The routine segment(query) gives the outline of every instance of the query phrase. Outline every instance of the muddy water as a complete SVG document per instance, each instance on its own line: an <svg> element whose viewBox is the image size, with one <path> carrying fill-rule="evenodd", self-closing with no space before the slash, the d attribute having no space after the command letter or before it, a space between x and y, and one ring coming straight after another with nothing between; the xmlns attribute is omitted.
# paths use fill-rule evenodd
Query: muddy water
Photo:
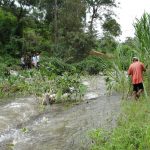
<svg viewBox="0 0 150 150"><path fill-rule="evenodd" d="M106 88L104 78L105 77L95 76L84 79L83 82L88 88L87 92L84 98L85 99L81 104L68 108L62 106L57 104L53 105L47 107L45 111L41 111L39 107L37 99L34 97L18 98L7 104L0 106L0 150L6 150L10 149L17 150L87 150L90 143L91 142L88 136L89 131L93 129L98 127L111 128L115 126L115 122L119 113L120 97L117 95L106 96Z"/></svg>

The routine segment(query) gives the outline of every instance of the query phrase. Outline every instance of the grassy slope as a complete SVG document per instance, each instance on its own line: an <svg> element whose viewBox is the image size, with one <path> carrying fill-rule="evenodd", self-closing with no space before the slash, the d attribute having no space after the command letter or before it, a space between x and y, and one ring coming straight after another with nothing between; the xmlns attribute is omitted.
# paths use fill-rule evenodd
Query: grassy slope
<svg viewBox="0 0 150 150"><path fill-rule="evenodd" d="M147 100L142 99L139 101L124 101L122 105L122 109L123 109L122 113L118 121L118 126L111 132L104 131L99 129L92 133L91 136L94 142L91 149L94 150L150 150L150 102L147 98Z"/></svg>

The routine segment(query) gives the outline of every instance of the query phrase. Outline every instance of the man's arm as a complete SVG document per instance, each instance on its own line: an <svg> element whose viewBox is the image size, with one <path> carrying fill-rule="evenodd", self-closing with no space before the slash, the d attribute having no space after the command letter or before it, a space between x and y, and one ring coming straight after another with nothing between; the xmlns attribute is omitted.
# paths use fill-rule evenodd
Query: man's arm
<svg viewBox="0 0 150 150"><path fill-rule="evenodd" d="M142 71L144 71L145 73L147 66L148 68L147 64L145 68L144 64L142 64Z"/></svg>
<svg viewBox="0 0 150 150"><path fill-rule="evenodd" d="M131 65L128 70L128 75L131 75L132 73Z"/></svg>

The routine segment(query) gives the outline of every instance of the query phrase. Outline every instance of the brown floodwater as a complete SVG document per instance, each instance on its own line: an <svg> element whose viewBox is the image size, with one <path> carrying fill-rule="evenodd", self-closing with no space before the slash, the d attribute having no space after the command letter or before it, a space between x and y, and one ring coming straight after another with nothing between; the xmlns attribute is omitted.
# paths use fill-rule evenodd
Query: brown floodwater
<svg viewBox="0 0 150 150"><path fill-rule="evenodd" d="M54 104L50 106L46 106L46 110L42 111L36 98L32 96L23 98L14 98L8 103L0 106L0 150L6 150L10 149L17 150L88 150L91 141L89 137L89 132L95 128L102 127L109 130L111 128L115 127L117 118L119 114L120 110L120 96L117 94L113 94L110 96L107 95L105 81L103 76L93 76L84 78L82 81L87 87L87 91L84 97L84 100L80 104L69 107L62 106L61 104Z"/></svg>

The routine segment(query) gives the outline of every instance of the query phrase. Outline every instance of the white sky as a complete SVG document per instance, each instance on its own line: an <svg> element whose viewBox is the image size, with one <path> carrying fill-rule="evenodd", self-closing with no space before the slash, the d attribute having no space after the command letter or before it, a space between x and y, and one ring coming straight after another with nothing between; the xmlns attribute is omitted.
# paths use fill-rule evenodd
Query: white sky
<svg viewBox="0 0 150 150"><path fill-rule="evenodd" d="M134 37L134 30L133 23L135 22L135 18L139 18L143 15L144 11L150 13L150 0L117 0L117 2L121 2L120 3L119 7L120 6L116 11L116 13L118 17L118 22L119 22L121 26L122 34L120 38L122 40L123 40L127 37Z"/></svg>

